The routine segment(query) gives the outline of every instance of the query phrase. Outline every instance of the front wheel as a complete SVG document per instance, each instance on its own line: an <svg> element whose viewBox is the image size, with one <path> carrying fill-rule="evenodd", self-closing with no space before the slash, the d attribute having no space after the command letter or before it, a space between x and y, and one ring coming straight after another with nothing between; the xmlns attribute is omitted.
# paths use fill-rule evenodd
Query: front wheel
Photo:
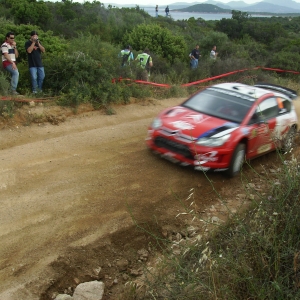
<svg viewBox="0 0 300 300"><path fill-rule="evenodd" d="M230 177L233 177L239 174L240 171L245 159L246 147L246 145L242 143L241 143L237 145L232 156L229 168L227 171L227 175Z"/></svg>

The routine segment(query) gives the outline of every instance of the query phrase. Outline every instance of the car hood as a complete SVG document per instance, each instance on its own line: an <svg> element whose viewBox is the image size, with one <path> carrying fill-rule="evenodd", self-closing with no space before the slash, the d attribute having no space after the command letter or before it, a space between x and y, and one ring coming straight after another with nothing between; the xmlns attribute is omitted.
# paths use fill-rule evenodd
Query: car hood
<svg viewBox="0 0 300 300"><path fill-rule="evenodd" d="M189 136L194 139L202 137L222 136L235 130L239 127L239 124L230 122L226 120L200 113L181 106L177 106L167 110L160 116L162 123L162 129L172 133L178 132Z"/></svg>

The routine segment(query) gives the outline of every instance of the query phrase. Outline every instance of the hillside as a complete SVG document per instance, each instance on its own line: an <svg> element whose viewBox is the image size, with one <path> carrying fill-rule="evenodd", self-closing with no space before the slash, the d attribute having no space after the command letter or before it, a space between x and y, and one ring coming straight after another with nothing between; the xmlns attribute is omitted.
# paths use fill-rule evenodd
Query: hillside
<svg viewBox="0 0 300 300"><path fill-rule="evenodd" d="M229 9L224 9L219 7L215 5L209 4L196 4L198 5L194 5L184 8L180 9L176 9L176 11L189 12L210 13L231 13L231 10Z"/></svg>

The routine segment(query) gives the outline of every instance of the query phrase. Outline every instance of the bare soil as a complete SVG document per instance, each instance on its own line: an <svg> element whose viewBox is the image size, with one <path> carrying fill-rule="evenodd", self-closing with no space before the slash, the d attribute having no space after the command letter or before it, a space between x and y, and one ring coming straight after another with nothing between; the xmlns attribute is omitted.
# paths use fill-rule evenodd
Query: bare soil
<svg viewBox="0 0 300 300"><path fill-rule="evenodd" d="M142 264L156 255L156 237L166 237L179 231L191 222L191 215L179 214L185 211L184 206L190 204L187 198L193 188L193 209L204 217L218 216L222 221L229 215L217 196L216 190L234 213L239 209L244 200L245 186L240 177L228 179L221 173L209 173L209 179L202 173L170 163L151 153L145 146L147 127L161 109L180 103L184 99L171 99L159 100L149 99L143 102L114 107L115 115L107 115L101 111L94 111L91 107L83 106L78 109L76 114L70 109L41 105L33 107L26 105L20 107L15 117L0 120L0 215L0 299L11 300L53 299L57 293L72 293L79 283L92 280L102 280L106 285L104 299L119 299L126 282L142 273ZM259 173L279 168L276 153L271 153L253 161L251 166ZM263 190L259 177L247 165L244 171L258 190ZM149 250L149 255L141 259L140 249Z"/></svg>

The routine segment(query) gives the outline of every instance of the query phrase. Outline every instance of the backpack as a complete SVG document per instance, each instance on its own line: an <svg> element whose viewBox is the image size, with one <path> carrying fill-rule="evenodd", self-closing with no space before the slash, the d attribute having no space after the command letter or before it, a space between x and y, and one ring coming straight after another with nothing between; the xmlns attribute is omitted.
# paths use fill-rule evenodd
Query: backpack
<svg viewBox="0 0 300 300"><path fill-rule="evenodd" d="M129 57L131 53L131 51L128 53L123 54L122 59L121 66L124 66L128 61Z"/></svg>

